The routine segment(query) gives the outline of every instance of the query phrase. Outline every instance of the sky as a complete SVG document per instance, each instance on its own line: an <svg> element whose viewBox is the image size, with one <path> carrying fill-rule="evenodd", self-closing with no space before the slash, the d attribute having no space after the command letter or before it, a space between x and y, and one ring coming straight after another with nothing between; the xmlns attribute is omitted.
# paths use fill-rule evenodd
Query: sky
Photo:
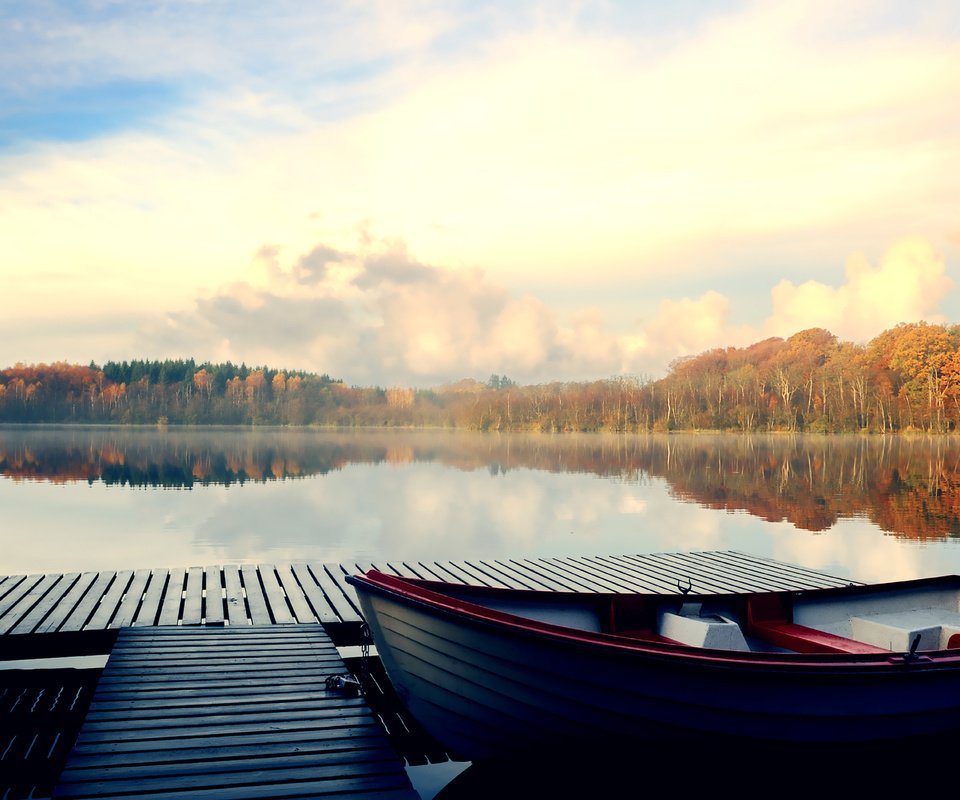
<svg viewBox="0 0 960 800"><path fill-rule="evenodd" d="M0 365L183 357L323 372L355 385L427 386L502 373L521 383L631 376L660 378L677 358L822 326L846 341L864 342L900 322L960 323L960 3L945 1L672 2L249 2L245 0L4 0L0 16Z"/></svg>

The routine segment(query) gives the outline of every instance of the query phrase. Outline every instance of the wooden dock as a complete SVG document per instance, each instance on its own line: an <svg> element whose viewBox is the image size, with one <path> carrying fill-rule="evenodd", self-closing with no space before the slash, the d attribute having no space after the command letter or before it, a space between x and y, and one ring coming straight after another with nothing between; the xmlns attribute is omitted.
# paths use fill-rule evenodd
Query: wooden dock
<svg viewBox="0 0 960 800"><path fill-rule="evenodd" d="M331 641L319 626L245 627L212 628L152 627L122 629L105 667L84 722L53 796L64 798L136 798L209 800L356 796L410 800L418 798L402 765L362 697L350 697L325 686L327 677L345 674L346 668Z"/></svg>
<svg viewBox="0 0 960 800"><path fill-rule="evenodd" d="M798 566L733 551L529 559L486 559L451 561L387 561L374 563L238 565L9 576L0 578L0 658L10 657L10 645L26 642L17 635L56 633L65 642L64 635L95 631L113 632L126 627L181 626L235 627L319 623L332 632L340 626L359 626L361 619L354 591L343 578L373 568L399 575L467 584L560 591L670 594L691 583L695 592L743 592L841 586L851 581Z"/></svg>

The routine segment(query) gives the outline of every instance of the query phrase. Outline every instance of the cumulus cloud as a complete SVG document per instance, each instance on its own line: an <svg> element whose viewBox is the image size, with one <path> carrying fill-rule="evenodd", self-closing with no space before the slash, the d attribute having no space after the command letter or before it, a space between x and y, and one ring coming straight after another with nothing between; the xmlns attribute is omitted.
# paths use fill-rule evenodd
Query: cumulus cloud
<svg viewBox="0 0 960 800"><path fill-rule="evenodd" d="M925 320L932 323L946 321L938 307L954 283L947 277L945 262L929 241L916 237L902 239L892 245L874 267L863 254L855 254L848 259L844 284L832 286L816 281L808 281L798 286L789 281L782 280L771 290L773 310L763 329L771 335L787 336L808 327L824 327L842 338L857 341L867 340L883 330L905 321Z"/></svg>
<svg viewBox="0 0 960 800"><path fill-rule="evenodd" d="M809 327L825 327L842 338L864 341L901 321L939 320L938 305L951 285L944 262L925 239L909 238L894 243L874 267L862 254L849 257L844 282L836 286L810 281L798 286L783 280L770 289L772 314L759 328L730 322L737 312L728 296L712 289L695 298L663 299L654 315L630 330L613 330L601 309L586 307L564 315L535 296L515 294L476 269L444 269L419 262L401 241L382 241L366 232L353 252L320 244L286 262L279 247L259 248L254 259L261 267L260 282L235 282L196 302L192 311L168 314L162 325L145 329L139 345L146 352L199 353L200 357L283 365L327 372L353 383L427 385L497 373L525 382L596 379L623 374L659 378L672 360L718 347L743 346L772 335L787 336Z"/></svg>
<svg viewBox="0 0 960 800"><path fill-rule="evenodd" d="M619 372L625 355L619 338L605 329L603 316L596 310L582 310L566 321L535 297L514 295L475 269L451 270L425 265L412 256L402 242L377 240L367 234L353 253L320 244L286 263L279 247L265 246L256 251L257 280L232 283L197 301L191 311L168 314L162 323L146 327L138 345L150 352L202 352L201 357L284 364L342 375L347 381L428 385L462 377L507 374L526 381L602 377Z"/></svg>

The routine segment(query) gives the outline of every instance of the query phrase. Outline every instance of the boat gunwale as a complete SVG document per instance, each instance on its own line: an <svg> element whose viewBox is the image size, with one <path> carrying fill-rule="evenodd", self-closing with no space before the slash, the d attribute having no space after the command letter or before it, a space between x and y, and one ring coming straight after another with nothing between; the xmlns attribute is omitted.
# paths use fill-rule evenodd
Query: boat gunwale
<svg viewBox="0 0 960 800"><path fill-rule="evenodd" d="M466 619L484 627L510 630L515 634L571 643L588 648L634 654L677 662L741 669L745 667L785 669L797 672L825 673L829 667L847 673L939 671L960 668L960 649L922 651L912 655L893 650L879 653L808 653L740 651L705 648L666 641L651 641L613 633L584 630L534 619L491 608L442 592L446 587L461 595L494 598L524 597L536 600L574 599L580 602L595 599L600 602L613 597L636 597L632 594L561 592L447 584L441 582L395 576L374 569L360 575L347 575L346 580L355 587L362 586L368 591L456 619ZM660 603L704 602L769 594L780 594L795 597L824 599L834 596L860 596L896 589L951 587L960 589L960 576L945 575L887 583L773 592L746 592L714 594L639 595Z"/></svg>

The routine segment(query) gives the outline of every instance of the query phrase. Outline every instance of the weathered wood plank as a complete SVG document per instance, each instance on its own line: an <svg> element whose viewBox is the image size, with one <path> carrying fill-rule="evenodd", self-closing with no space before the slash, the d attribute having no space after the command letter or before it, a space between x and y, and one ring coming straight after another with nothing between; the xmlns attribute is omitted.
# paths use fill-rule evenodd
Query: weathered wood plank
<svg viewBox="0 0 960 800"><path fill-rule="evenodd" d="M27 633L33 630L63 597L78 577L78 572L65 575L48 575L8 611L7 615L0 619L0 634L9 633Z"/></svg>
<svg viewBox="0 0 960 800"><path fill-rule="evenodd" d="M290 565L277 565L277 572L278 578L295 615L297 623L315 623L317 619L304 592L293 573Z"/></svg>
<svg viewBox="0 0 960 800"><path fill-rule="evenodd" d="M658 594L676 592L676 581L671 582L669 577L659 572L654 573L644 569L636 562L632 562L622 556L606 556L593 559L595 561L600 562L609 573L626 586L635 586L637 592Z"/></svg>
<svg viewBox="0 0 960 800"><path fill-rule="evenodd" d="M449 561L447 562L437 562L432 565L433 571L436 572L440 580L447 582L462 583L465 585L487 585L486 583L478 579L471 573L463 569L455 563Z"/></svg>
<svg viewBox="0 0 960 800"><path fill-rule="evenodd" d="M493 586L504 588L519 589L528 588L525 584L510 577L503 574L503 572L481 560L463 561L460 566L463 568L469 568L481 575Z"/></svg>
<svg viewBox="0 0 960 800"><path fill-rule="evenodd" d="M0 579L0 601L2 601L3 597L15 586L18 581L23 579L24 576L5 576Z"/></svg>
<svg viewBox="0 0 960 800"><path fill-rule="evenodd" d="M46 577L42 574L36 574L27 577L18 583L0 602L0 620L25 596Z"/></svg>
<svg viewBox="0 0 960 800"><path fill-rule="evenodd" d="M567 566L586 580L590 580L593 591L621 592L625 591L660 594L677 592L675 575L655 573L656 581L651 577L651 572L641 564L628 558L622 558L623 567L612 574L610 570L586 557L571 559Z"/></svg>
<svg viewBox="0 0 960 800"><path fill-rule="evenodd" d="M235 690L223 695L211 695L205 692L197 692L189 696L157 698L151 694L131 695L124 699L98 697L89 707L88 715L92 715L117 714L124 714L134 709L139 709L145 711L178 709L182 712L191 709L207 710L215 708L228 709L257 708L261 704L272 708L284 703L292 707L300 707L300 703L314 701L322 690L322 686L314 683L300 686L296 691L278 692L275 687L264 687L262 692L244 692L240 698Z"/></svg>
<svg viewBox="0 0 960 800"><path fill-rule="evenodd" d="M564 591L583 592L589 589L588 583L585 583L582 577L567 570L563 564L559 564L543 559L526 559L520 563L528 564L530 569L548 576L552 580L565 587Z"/></svg>
<svg viewBox="0 0 960 800"><path fill-rule="evenodd" d="M367 779L396 771L396 757L391 753L382 753L379 759L370 758L368 750L351 758L343 756L332 763L314 763L319 760L318 756L298 758L293 762L288 758L285 767L266 765L260 770L256 761L245 759L242 763L208 764L206 770L167 775L165 770L159 768L151 775L149 771L132 770L132 776L97 782L103 794L142 793L145 784L149 786L152 798L158 792L181 792L189 790L192 797L198 796L193 793L206 789L220 791L225 784L231 784L234 798L245 796L245 789L253 788L260 792L264 786L272 786L275 792L283 792L285 797L290 787L295 791L300 783L306 780L317 781L324 779L342 781L352 776ZM88 796L89 789L82 783L76 784L76 794L71 790L70 776L75 774L68 771L66 780L62 782L57 797Z"/></svg>
<svg viewBox="0 0 960 800"><path fill-rule="evenodd" d="M420 576L405 562L398 563L390 562L384 564L385 571L403 577L408 577L415 578Z"/></svg>
<svg viewBox="0 0 960 800"><path fill-rule="evenodd" d="M224 624L224 607L221 571L218 566L207 566L204 571L204 597L203 612L205 625L218 626Z"/></svg>
<svg viewBox="0 0 960 800"><path fill-rule="evenodd" d="M51 610L38 626L34 629L33 633L44 633L56 631L63 622L70 614L94 582L99 573L93 572L81 573L80 576Z"/></svg>
<svg viewBox="0 0 960 800"><path fill-rule="evenodd" d="M133 576L132 570L124 570L117 573L112 583L101 599L86 626L92 629L106 629L114 615L127 588Z"/></svg>
<svg viewBox="0 0 960 800"><path fill-rule="evenodd" d="M129 585L121 600L109 625L110 629L117 629L131 625L144 597L147 586L151 578L151 571L147 569L142 569L135 572Z"/></svg>
<svg viewBox="0 0 960 800"><path fill-rule="evenodd" d="M126 764L133 766L147 764L203 763L211 759L225 759L249 756L267 755L288 752L293 744L298 752L322 754L348 750L362 750L375 749L382 746L382 732L372 723L366 728L359 725L349 729L330 729L325 737L321 732L312 731L290 733L283 737L270 737L269 741L265 741L265 737L235 737L227 744L220 745L217 739L205 746L184 747L176 741L173 746L137 751L104 747L99 752L91 753L79 749L74 753L83 757L77 759L77 769L87 769Z"/></svg>
<svg viewBox="0 0 960 800"><path fill-rule="evenodd" d="M631 560L642 561L646 566L655 565L659 567L674 578L674 585L683 585L692 584L694 592L705 593L736 591L742 591L746 589L746 585L739 582L733 583L719 580L715 574L703 569L697 560L673 556L681 554L647 554L641 557L631 557Z"/></svg>
<svg viewBox="0 0 960 800"><path fill-rule="evenodd" d="M741 568L749 568L765 576L774 576L783 580L787 589L830 587L861 584L860 582L836 577L794 564L734 551L712 551L701 554L708 560L721 560L734 563Z"/></svg>
<svg viewBox="0 0 960 800"><path fill-rule="evenodd" d="M155 688L144 691L144 683L137 682L127 687L119 685L110 688L98 687L98 697L105 702L120 702L133 699L170 700L174 701L195 698L202 700L207 698L230 697L241 687L247 695L255 695L259 693L295 693L315 690L318 685L315 675L323 674L326 669L319 669L309 675L301 673L292 677L276 678L269 686L265 686L259 681L230 680L218 685L206 685L198 686L191 684L181 687L165 685L161 688Z"/></svg>
<svg viewBox="0 0 960 800"><path fill-rule="evenodd" d="M275 800L279 796L292 800L296 798L314 798L341 795L361 796L373 800L420 800L419 796L409 785L409 780L394 774L369 777L361 776L336 779L302 780L279 787L263 784L240 787L235 786L190 790L189 797L193 800ZM184 794L182 789L150 793L150 800L183 800ZM59 794L59 790L53 797L76 796ZM282 789L282 795L277 794Z"/></svg>
<svg viewBox="0 0 960 800"><path fill-rule="evenodd" d="M135 614L132 624L138 627L155 625L159 618L163 597L169 574L167 569L158 568L152 570L151 578L147 586L141 603Z"/></svg>
<svg viewBox="0 0 960 800"><path fill-rule="evenodd" d="M245 598L238 568L236 565L224 565L222 572L224 581L224 604L226 621L232 626L247 626L249 621Z"/></svg>
<svg viewBox="0 0 960 800"><path fill-rule="evenodd" d="M511 588L510 586L489 573L489 571L480 568L470 561L451 561L447 564L451 569L455 569L467 575L469 583L482 586L492 586L501 589L507 589Z"/></svg>
<svg viewBox="0 0 960 800"><path fill-rule="evenodd" d="M352 601L346 591L347 585L343 579L344 571L336 564L331 565L329 574L323 564L316 563L309 565L309 571L326 596L330 605L340 619L346 622L361 622L361 617L357 609L356 595L350 586L349 590L353 595ZM333 576L340 575L336 581Z"/></svg>
<svg viewBox="0 0 960 800"><path fill-rule="evenodd" d="M115 576L114 572L102 572L97 574L96 579L57 630L65 632L81 630L93 614L102 596L108 589Z"/></svg>
<svg viewBox="0 0 960 800"><path fill-rule="evenodd" d="M657 588L658 584L647 579L644 572L637 570L632 571L628 568L614 569L611 564L597 558L584 556L572 559L572 565L581 575L586 577L596 585L605 587L605 590L621 593L630 593L637 592L644 593L665 591L670 592L676 592L676 582L671 586L666 578L662 578L660 582L662 589Z"/></svg>
<svg viewBox="0 0 960 800"><path fill-rule="evenodd" d="M553 591L569 591L567 585L554 579L546 570L538 569L530 563L514 560L498 560L494 562L504 570L508 570L519 579L531 584L532 588Z"/></svg>
<svg viewBox="0 0 960 800"><path fill-rule="evenodd" d="M260 583L259 572L256 565L244 564L240 568L245 593L253 625L269 625L272 621L266 598Z"/></svg>
<svg viewBox="0 0 960 800"><path fill-rule="evenodd" d="M181 624L187 626L200 625L202 621L203 605L203 567L195 566L187 569Z"/></svg>
<svg viewBox="0 0 960 800"><path fill-rule="evenodd" d="M396 754L382 742L378 745L351 749L288 752L282 750L277 754L264 753L260 758L252 760L249 753L242 754L240 758L221 758L214 762L169 764L153 763L141 766L124 764L112 771L118 774L102 774L103 786L116 791L125 791L124 782L137 779L149 779L151 791L164 788L163 784L173 778L197 775L218 775L220 784L233 780L251 780L253 776L279 779L276 783L293 779L294 773L287 770L314 767L319 769L340 765L389 761L395 764ZM70 783L91 779L89 766L72 766L61 774L61 782ZM187 785L194 789L197 785L194 781ZM265 773L265 769L276 772Z"/></svg>
<svg viewBox="0 0 960 800"><path fill-rule="evenodd" d="M185 642L171 641L166 637L151 638L149 647L137 648L137 652L148 650L159 652L180 652L201 651L217 647L228 649L238 649L243 646L247 646L251 640L234 637L217 637L214 642L208 642L201 639L196 639ZM317 646L302 636L293 635L275 638L264 638L259 646L272 648L305 647ZM126 650L125 646L120 648L116 648L115 652L122 653ZM296 627L292 631L299 632Z"/></svg>
<svg viewBox="0 0 960 800"><path fill-rule="evenodd" d="M631 585L652 587L648 590L654 594L677 594L677 574L675 570L667 569L649 562L645 556L616 556L611 559L622 565L619 574L626 576L626 580L633 581Z"/></svg>
<svg viewBox="0 0 960 800"><path fill-rule="evenodd" d="M310 699L295 701L248 702L245 698L235 698L235 702L199 707L145 707L137 703L123 710L98 710L89 712L83 726L89 731L124 730L142 730L158 731L163 728L179 729L242 721L247 722L262 721L267 723L277 720L313 718L318 715L338 715L344 705L321 696L315 692ZM364 701L356 701L354 705L362 705Z"/></svg>
<svg viewBox="0 0 960 800"><path fill-rule="evenodd" d="M796 581L787 580L775 570L757 570L755 566L738 560L732 560L707 553L699 553L695 555L701 568L709 570L720 580L740 583L745 586L747 591L761 590L768 591L788 590L796 586Z"/></svg>
<svg viewBox="0 0 960 800"><path fill-rule="evenodd" d="M259 569L260 578L272 620L276 624L290 624L296 621L288 606L286 597L276 577L275 567L271 564L260 564Z"/></svg>
<svg viewBox="0 0 960 800"><path fill-rule="evenodd" d="M186 574L185 568L174 568L169 571L168 578L160 608L157 625L177 625L180 619L180 612L183 600L183 590Z"/></svg>

